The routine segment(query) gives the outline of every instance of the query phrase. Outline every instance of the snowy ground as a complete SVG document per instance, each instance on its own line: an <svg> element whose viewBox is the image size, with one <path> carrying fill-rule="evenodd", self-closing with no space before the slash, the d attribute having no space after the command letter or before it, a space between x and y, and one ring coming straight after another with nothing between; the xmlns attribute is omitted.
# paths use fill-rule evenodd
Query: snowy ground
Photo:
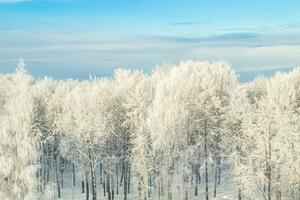
<svg viewBox="0 0 300 200"><path fill-rule="evenodd" d="M232 185L226 181L224 182L218 187L217 191L217 198L213 198L213 184L212 177L210 177L209 184L210 195L210 199L227 200L237 199L235 197L234 191L233 193L232 189ZM72 200L72 176L71 172L66 172L64 175L64 186L61 190L61 198L59 199L57 197L55 184L54 183L52 187L54 191L55 192L51 192L49 200L68 200ZM86 195L85 193L81 193L81 183L80 174L77 174L76 179L76 184L74 188L74 200L84 200L86 199ZM194 191L191 190L190 194L189 195L189 199L193 200L196 199L205 199L205 185L203 181L199 185L199 195L196 197L194 197ZM107 195L105 198L103 195L103 189L102 185L97 185L97 200L102 200L107 199ZM137 199L137 190L136 188L132 188L130 194L128 194L128 198L129 200L133 200ZM124 199L123 195L122 187L120 187L119 190L119 195L115 194L115 200L119 200ZM157 200L157 196L154 194L152 198L153 200ZM181 200L175 196L172 198L175 200ZM162 200L166 199L166 196L165 196L161 198Z"/></svg>

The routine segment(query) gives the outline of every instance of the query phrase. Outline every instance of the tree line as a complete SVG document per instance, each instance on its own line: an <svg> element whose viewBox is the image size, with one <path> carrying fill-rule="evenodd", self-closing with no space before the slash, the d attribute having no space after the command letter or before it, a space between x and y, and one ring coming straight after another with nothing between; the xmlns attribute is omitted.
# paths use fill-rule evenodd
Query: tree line
<svg viewBox="0 0 300 200"><path fill-rule="evenodd" d="M66 170L72 174L73 199L75 185L80 184L81 192L86 194L86 200L96 200L99 187L107 200L113 200L118 195L127 200L129 194L134 192L139 200L155 199L168 200L180 199L187 200L205 194L206 200L219 196L218 189L223 182L232 182L233 198L238 200L247 199L258 199L273 200L287 199L300 200L300 188L300 69L296 68L287 73L278 72L273 77L267 78L260 77L251 82L242 84L237 81L237 75L227 62L204 62L187 61L174 65L164 65L156 68L150 75L137 70L119 69L115 71L113 77L107 78L92 77L88 80L57 80L47 77L36 81L25 70L23 61L19 64L14 74L0 74L0 199L45 199L50 185L54 182L57 198L63 197L61 191L64 186ZM204 184L204 191L199 191L199 184ZM75 179L79 173L80 180Z"/></svg>

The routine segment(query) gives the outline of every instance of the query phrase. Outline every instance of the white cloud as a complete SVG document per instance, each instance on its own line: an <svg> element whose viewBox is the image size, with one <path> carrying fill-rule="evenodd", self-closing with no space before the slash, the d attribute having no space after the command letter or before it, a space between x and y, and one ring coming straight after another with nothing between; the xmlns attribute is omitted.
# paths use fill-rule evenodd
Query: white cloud
<svg viewBox="0 0 300 200"><path fill-rule="evenodd" d="M56 77L64 77L60 74L66 74L70 72L77 73L74 77L79 77L88 76L90 72L100 72L106 75L112 73L113 69L120 67L128 67L142 69L149 72L155 65L167 62L176 63L182 60L192 59L197 60L209 60L213 61L217 60L224 59L230 62L237 71L252 71L294 67L295 66L300 66L300 61L298 58L300 54L300 47L299 36L295 35L280 35L276 36L272 35L232 34L203 38L168 38L160 37L156 38L150 37L120 37L107 35L75 33L69 34L37 34L18 32L0 33L0 72L10 66L13 70L19 57L23 57L31 68L32 72L52 75Z"/></svg>
<svg viewBox="0 0 300 200"><path fill-rule="evenodd" d="M234 68L240 71L248 71L267 70L281 68L288 68L300 66L300 62L298 58L300 51L300 45L281 45L279 46L251 47L228 47L218 48L214 47L210 48L204 47L195 49L190 52L190 57L194 59L204 59L213 60L224 59L228 61L233 64Z"/></svg>

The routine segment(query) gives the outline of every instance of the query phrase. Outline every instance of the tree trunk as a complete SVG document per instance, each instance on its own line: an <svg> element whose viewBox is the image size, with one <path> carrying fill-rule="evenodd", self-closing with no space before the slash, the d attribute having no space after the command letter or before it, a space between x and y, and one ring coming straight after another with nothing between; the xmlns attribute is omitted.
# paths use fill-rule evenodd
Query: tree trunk
<svg viewBox="0 0 300 200"><path fill-rule="evenodd" d="M38 173L38 188L39 192L41 192L42 194L43 189L42 191L43 187L43 166L44 168L43 163L43 155L40 155L39 157L39 161L41 166L40 166L37 175Z"/></svg>
<svg viewBox="0 0 300 200"><path fill-rule="evenodd" d="M56 157L55 161L56 160L55 172L56 180L57 190L58 198L61 198L60 184L58 171L59 169L58 170L59 166L59 157L58 155L54 156Z"/></svg>
<svg viewBox="0 0 300 200"><path fill-rule="evenodd" d="M162 195L161 194L161 181L159 178L158 183L158 198L159 200Z"/></svg>
<svg viewBox="0 0 300 200"><path fill-rule="evenodd" d="M172 200L172 196L171 185L171 181L169 176L168 179L168 200Z"/></svg>
<svg viewBox="0 0 300 200"><path fill-rule="evenodd" d="M114 177L112 173L111 175L111 192L112 200L114 200Z"/></svg>
<svg viewBox="0 0 300 200"><path fill-rule="evenodd" d="M51 164L49 160L49 158L47 158L47 171L46 180L48 184L49 182L50 174L50 170Z"/></svg>
<svg viewBox="0 0 300 200"><path fill-rule="evenodd" d="M96 200L97 199L96 194L96 181L95 174L93 169L93 165L91 163L91 169L92 167L91 174L91 179L92 193L92 200Z"/></svg>
<svg viewBox="0 0 300 200"><path fill-rule="evenodd" d="M108 200L112 200L112 197L110 185L110 176L111 175L107 174L107 183L106 184L107 186Z"/></svg>
<svg viewBox="0 0 300 200"><path fill-rule="evenodd" d="M128 191L128 195L130 192L130 183L131 173L130 168L130 164L128 164L128 175L127 179L128 183L127 189Z"/></svg>
<svg viewBox="0 0 300 200"><path fill-rule="evenodd" d="M102 167L102 163L101 162L99 166L100 170L99 168L100 174L100 183L101 185L103 181L102 178L103 171Z"/></svg>
<svg viewBox="0 0 300 200"><path fill-rule="evenodd" d="M198 180L199 178L198 183L201 184L201 176L199 172Z"/></svg>
<svg viewBox="0 0 300 200"><path fill-rule="evenodd" d="M86 200L89 200L89 183L87 173L86 174Z"/></svg>
<svg viewBox="0 0 300 200"><path fill-rule="evenodd" d="M74 200L74 194L75 180L74 182L75 179L74 166L73 164L73 170L72 177L73 181L72 188L72 200Z"/></svg>
<svg viewBox="0 0 300 200"><path fill-rule="evenodd" d="M271 200L271 171L270 164L268 164L267 180L268 185L267 186L267 192L268 200Z"/></svg>
<svg viewBox="0 0 300 200"><path fill-rule="evenodd" d="M183 199L188 200L188 190L186 188L185 193L185 198Z"/></svg>
<svg viewBox="0 0 300 200"><path fill-rule="evenodd" d="M118 172L118 165L116 162L116 190L117 196L119 193L119 185Z"/></svg>
<svg viewBox="0 0 300 200"><path fill-rule="evenodd" d="M106 195L106 180L105 175L106 175L104 171L103 175L104 173L103 177L104 176L103 182L103 186L104 198Z"/></svg>
<svg viewBox="0 0 300 200"><path fill-rule="evenodd" d="M151 194L152 190L151 192L152 184L152 179L151 174L148 179L148 185L149 183L148 192L148 196L150 200Z"/></svg>
<svg viewBox="0 0 300 200"><path fill-rule="evenodd" d="M58 169L60 169L61 181L61 186L63 189L64 185L63 177L64 169L64 160L61 156L60 168Z"/></svg>
<svg viewBox="0 0 300 200"><path fill-rule="evenodd" d="M194 195L197 196L198 196L198 167L196 164L194 171L195 169L195 188Z"/></svg>
<svg viewBox="0 0 300 200"><path fill-rule="evenodd" d="M173 174L172 169L171 162L169 159L168 168L168 178L167 176L168 180L168 195L167 199L170 200L174 199L172 197L172 195L171 182L171 178Z"/></svg>
<svg viewBox="0 0 300 200"><path fill-rule="evenodd" d="M128 178L127 179L128 183L128 187L127 188L129 194L130 192L130 190L131 186L130 188L131 174L131 170L129 162L127 166L128 168Z"/></svg>
<svg viewBox="0 0 300 200"><path fill-rule="evenodd" d="M127 200L127 196L128 190L127 191L128 187L127 189L128 185L127 178L128 172L127 174L128 170L128 166L127 163L124 163L125 167L124 176L124 200Z"/></svg>
<svg viewBox="0 0 300 200"><path fill-rule="evenodd" d="M276 200L281 200L281 192L280 177L280 171L278 170L276 178Z"/></svg>
<svg viewBox="0 0 300 200"><path fill-rule="evenodd" d="M138 179L138 200L142 200L142 190L140 176Z"/></svg>
<svg viewBox="0 0 300 200"><path fill-rule="evenodd" d="M219 170L218 175L218 185L222 184L221 183L221 168L220 164L221 166L220 162L218 166L218 172Z"/></svg>
<svg viewBox="0 0 300 200"><path fill-rule="evenodd" d="M216 166L215 170L215 174L214 187L214 196L216 199L217 187L217 181L218 173L218 169Z"/></svg>
<svg viewBox="0 0 300 200"><path fill-rule="evenodd" d="M90 148L88 152L89 154L89 159L90 167L91 175L91 179L92 195L92 200L96 200L97 199L96 196L96 185L95 172L93 164L93 160L91 155Z"/></svg>
<svg viewBox="0 0 300 200"><path fill-rule="evenodd" d="M125 167L124 162L122 165L122 169L120 183L120 187L122 184L122 183L124 175Z"/></svg>
<svg viewBox="0 0 300 200"><path fill-rule="evenodd" d="M44 168L43 166L43 191L46 185L46 179L48 166L47 164L47 160L46 156L47 158L46 150L44 149L43 164Z"/></svg>
<svg viewBox="0 0 300 200"><path fill-rule="evenodd" d="M73 163L72 166L72 172L73 182L73 186L75 186L75 167Z"/></svg>
<svg viewBox="0 0 300 200"><path fill-rule="evenodd" d="M268 170L267 173L268 189L267 187L268 191L268 200L271 200L271 183L272 185L271 180L272 182L271 177L271 139L270 126L269 128L268 143L268 154L267 169Z"/></svg>
<svg viewBox="0 0 300 200"><path fill-rule="evenodd" d="M163 177L161 177L161 183L160 181L161 185L161 196L164 196L164 186L163 182L164 184Z"/></svg>
<svg viewBox="0 0 300 200"><path fill-rule="evenodd" d="M242 200L241 191L241 189L238 189L238 200Z"/></svg>
<svg viewBox="0 0 300 200"><path fill-rule="evenodd" d="M209 200L208 187L208 156L207 141L207 121L205 118L204 125L204 141L205 157L205 176L206 184L205 188L206 200Z"/></svg>
<svg viewBox="0 0 300 200"><path fill-rule="evenodd" d="M85 187L84 180L82 180L81 183L82 189L81 193L85 193Z"/></svg>

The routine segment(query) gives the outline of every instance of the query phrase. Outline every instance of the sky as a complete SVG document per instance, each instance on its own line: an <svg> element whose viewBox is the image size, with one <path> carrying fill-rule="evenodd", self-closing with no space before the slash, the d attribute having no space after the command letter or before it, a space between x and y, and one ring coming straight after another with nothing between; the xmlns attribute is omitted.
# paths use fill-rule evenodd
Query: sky
<svg viewBox="0 0 300 200"><path fill-rule="evenodd" d="M117 67L139 69L150 73L158 64L171 63L175 64L188 59L216 61L223 60L228 61L236 71L249 77L265 72L269 73L280 69L287 70L300 65L300 0L167 0L0 0L0 73L13 72L20 58L24 59L28 72L39 79L45 75L60 79L74 78L79 79L86 79L89 75L110 76Z"/></svg>

